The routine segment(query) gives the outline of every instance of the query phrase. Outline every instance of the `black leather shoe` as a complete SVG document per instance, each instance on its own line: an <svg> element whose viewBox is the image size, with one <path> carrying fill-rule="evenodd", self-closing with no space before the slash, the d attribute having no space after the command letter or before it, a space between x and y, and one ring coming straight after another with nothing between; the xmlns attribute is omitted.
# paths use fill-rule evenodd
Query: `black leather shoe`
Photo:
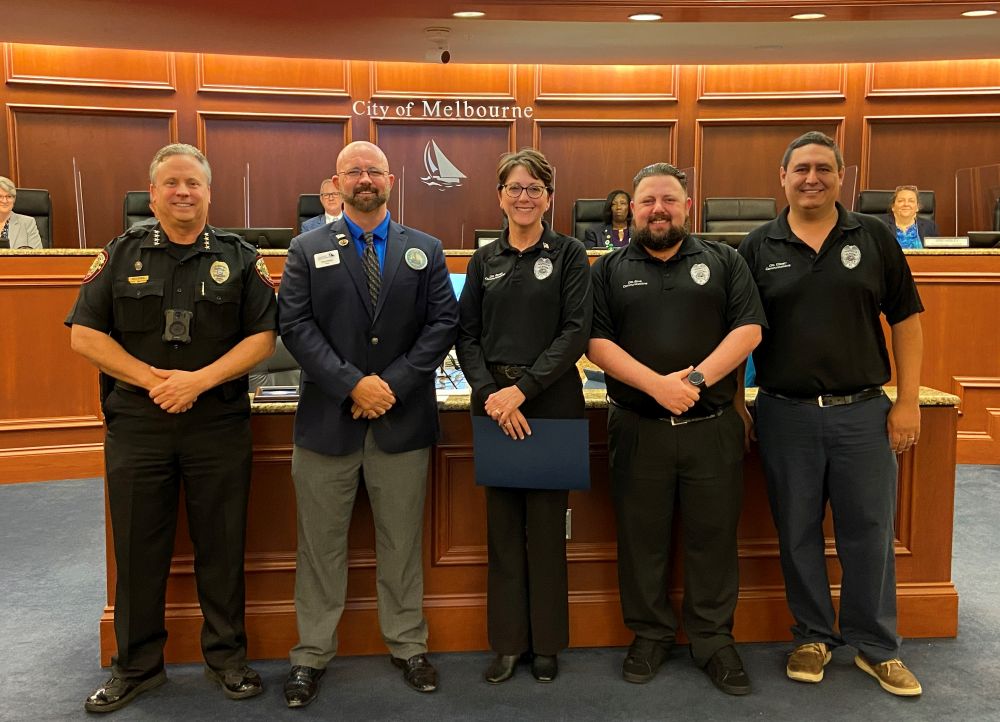
<svg viewBox="0 0 1000 722"><path fill-rule="evenodd" d="M499 684L511 678L514 674L517 665L520 659L520 655L509 655L497 654L487 669L484 673L484 680L492 684Z"/></svg>
<svg viewBox="0 0 1000 722"><path fill-rule="evenodd" d="M105 682L103 686L94 691L85 701L84 705L85 711L100 713L115 711L127 705L140 694L163 684L166 680L166 671L161 669L151 676L144 678L124 678L114 675Z"/></svg>
<svg viewBox="0 0 1000 722"><path fill-rule="evenodd" d="M243 699L259 695L263 690L261 678L257 672L247 666L234 670L215 670L210 667L206 666L205 671L206 678L220 685L225 696L230 699L235 700Z"/></svg>
<svg viewBox="0 0 1000 722"><path fill-rule="evenodd" d="M392 663L403 670L403 677L407 684L416 691L426 693L435 692L438 682L436 670L424 654L417 654L405 660L391 656Z"/></svg>
<svg viewBox="0 0 1000 722"><path fill-rule="evenodd" d="M531 671L536 680L540 682L552 682L556 677L558 673L558 665L557 656L553 655L544 655L536 654L532 662Z"/></svg>
<svg viewBox="0 0 1000 722"><path fill-rule="evenodd" d="M637 636L634 640L623 663L622 671L623 677L626 681L638 684L648 683L655 677L660 667L668 657L672 645L654 640Z"/></svg>
<svg viewBox="0 0 1000 722"><path fill-rule="evenodd" d="M718 650L710 659L703 669L716 686L725 693L733 695L745 695L750 693L751 689L750 680L743 667L742 661L734 646L729 645Z"/></svg>
<svg viewBox="0 0 1000 722"><path fill-rule="evenodd" d="M286 703L289 708L305 707L313 701L318 694L319 682L326 670L302 665L294 665L291 669L283 690Z"/></svg>

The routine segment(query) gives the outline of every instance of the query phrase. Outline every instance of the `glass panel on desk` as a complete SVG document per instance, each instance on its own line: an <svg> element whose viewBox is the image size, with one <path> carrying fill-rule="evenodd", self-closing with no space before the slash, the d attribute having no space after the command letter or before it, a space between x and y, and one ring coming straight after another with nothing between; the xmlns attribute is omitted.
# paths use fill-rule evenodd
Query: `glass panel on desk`
<svg viewBox="0 0 1000 722"><path fill-rule="evenodd" d="M960 169L955 173L955 235L967 235L971 232L984 231L1000 231L1000 163Z"/></svg>

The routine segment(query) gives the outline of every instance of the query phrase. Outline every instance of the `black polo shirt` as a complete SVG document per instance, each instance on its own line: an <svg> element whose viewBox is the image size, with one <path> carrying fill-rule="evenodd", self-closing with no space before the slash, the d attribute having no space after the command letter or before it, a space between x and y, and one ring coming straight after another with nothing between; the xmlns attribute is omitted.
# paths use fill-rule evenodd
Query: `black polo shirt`
<svg viewBox="0 0 1000 722"><path fill-rule="evenodd" d="M753 356L760 388L797 398L825 394L846 394L887 382L891 374L889 356L879 315L884 313L890 326L924 310L903 253L889 228L877 217L849 212L838 203L838 221L817 253L793 234L789 226L787 208L774 220L750 232L738 249L746 260L759 289L770 324Z"/></svg>
<svg viewBox="0 0 1000 722"><path fill-rule="evenodd" d="M484 396L496 391L497 385L486 364L519 365L529 367L516 384L529 401L573 367L585 351L590 332L592 306L589 264L585 248L579 240L556 233L544 224L543 232L538 242L523 252L510 246L506 228L496 241L477 250L470 260L459 305L460 327L457 345L462 370L473 389Z"/></svg>
<svg viewBox="0 0 1000 722"><path fill-rule="evenodd" d="M733 329L750 324L765 325L765 317L757 291L746 265L733 248L726 245L689 236L682 241L677 253L667 261L656 259L635 242L602 256L592 267L594 287L594 316L591 337L611 340L640 362L660 374L667 374L701 363ZM672 415L650 396L635 388L607 375L608 394L614 402L646 417L661 418ZM694 417L707 415L731 402L737 387L736 373L732 372L701 392L700 400L684 415Z"/></svg>
<svg viewBox="0 0 1000 722"><path fill-rule="evenodd" d="M258 332L277 329L275 289L255 248L238 236L206 227L193 246L172 245L159 224L152 227L134 227L108 244L96 258L82 285L76 302L64 323L83 325L111 335L131 356L160 369L197 370L215 361L243 339ZM167 309L191 311L190 343L163 341Z"/></svg>

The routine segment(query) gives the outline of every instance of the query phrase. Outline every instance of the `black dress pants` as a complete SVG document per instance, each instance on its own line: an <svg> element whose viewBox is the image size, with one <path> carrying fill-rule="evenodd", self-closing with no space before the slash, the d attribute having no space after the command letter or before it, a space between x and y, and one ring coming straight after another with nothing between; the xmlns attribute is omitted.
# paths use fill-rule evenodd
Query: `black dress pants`
<svg viewBox="0 0 1000 722"><path fill-rule="evenodd" d="M200 641L207 664L217 670L237 669L246 662L246 637L244 625L244 549L251 462L249 404L246 395L226 402L213 392L199 398L189 411L171 415L158 408L145 394L115 388L104 402L107 430L105 445L106 476L117 569L115 600L115 629L118 653L113 660L114 673L124 677L146 677L163 667L163 646L167 635L164 622L166 589L175 537L179 491L183 487L194 556L195 580L204 621Z"/></svg>
<svg viewBox="0 0 1000 722"><path fill-rule="evenodd" d="M530 651L544 655L555 655L568 646L569 639L565 523L568 494L567 490L545 490L521 488L487 488L488 559L488 634L491 647L497 653L510 655ZM529 421L533 418L583 418L585 410L581 380L574 366L550 387L533 399L524 403L520 410ZM483 415L484 398L474 398L472 414ZM512 385L515 381L497 375L495 379L500 387Z"/></svg>
<svg viewBox="0 0 1000 722"><path fill-rule="evenodd" d="M679 504L683 549L684 589L682 617L695 663L703 667L718 650L733 643L732 626L738 591L737 525L742 507L743 422L731 406L717 418L675 426L666 421L647 418L613 405L609 407L609 442L612 494L617 518L619 584L624 623L638 636L671 645L676 639L677 621L668 597L672 530L675 506Z"/></svg>

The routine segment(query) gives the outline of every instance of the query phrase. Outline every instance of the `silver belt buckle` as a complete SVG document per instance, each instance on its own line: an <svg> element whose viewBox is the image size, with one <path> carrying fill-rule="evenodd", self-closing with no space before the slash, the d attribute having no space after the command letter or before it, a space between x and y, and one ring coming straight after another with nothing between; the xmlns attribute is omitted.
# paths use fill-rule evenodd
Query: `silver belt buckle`
<svg viewBox="0 0 1000 722"><path fill-rule="evenodd" d="M675 426L684 425L690 423L693 419L681 419L675 416L670 416L670 422L671 426Z"/></svg>
<svg viewBox="0 0 1000 722"><path fill-rule="evenodd" d="M820 394L817 398L818 406L821 408L825 408L826 406L824 403L824 396Z"/></svg>
<svg viewBox="0 0 1000 722"><path fill-rule="evenodd" d="M504 375L507 379L512 380L516 380L520 376L516 373L517 369L510 365L506 365L503 370Z"/></svg>

